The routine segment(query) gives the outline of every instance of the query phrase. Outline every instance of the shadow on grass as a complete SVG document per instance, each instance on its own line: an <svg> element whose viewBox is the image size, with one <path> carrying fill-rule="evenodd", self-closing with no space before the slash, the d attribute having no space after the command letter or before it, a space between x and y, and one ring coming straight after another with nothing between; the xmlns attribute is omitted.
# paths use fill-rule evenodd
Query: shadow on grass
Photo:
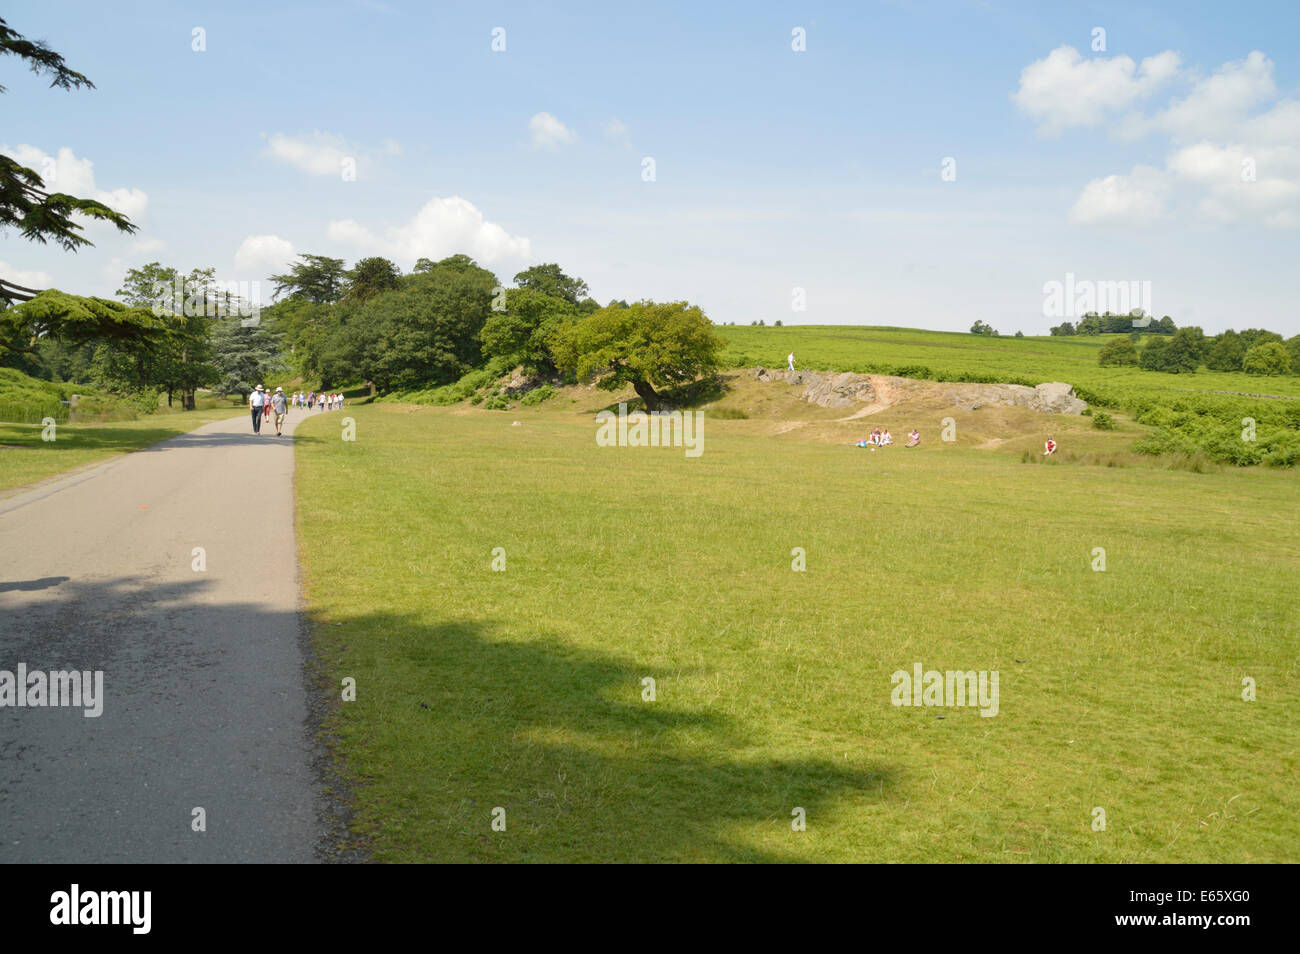
<svg viewBox="0 0 1300 954"><path fill-rule="evenodd" d="M802 807L813 825L841 795L867 791L877 796L893 779L888 769L856 770L819 758L775 758L762 752L760 739L727 713L727 700L703 709L674 702L673 675L539 636L509 641L493 638L491 622L451 621L433 625L403 614L373 613L319 626L319 656L344 666L324 679L333 688L348 674L357 678L357 701L337 709L337 729L351 776L358 780L358 818L380 861L784 861L808 858L803 834L792 831L792 809ZM492 811L499 807L506 811L507 831L491 830ZM656 678L657 702L643 700L643 678ZM755 835L769 848L744 844ZM788 839L789 850L769 846Z"/></svg>

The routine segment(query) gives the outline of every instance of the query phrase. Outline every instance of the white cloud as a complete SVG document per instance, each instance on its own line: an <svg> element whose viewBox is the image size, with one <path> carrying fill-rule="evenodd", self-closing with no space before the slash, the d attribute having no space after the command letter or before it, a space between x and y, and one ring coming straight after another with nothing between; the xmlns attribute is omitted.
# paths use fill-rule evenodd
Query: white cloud
<svg viewBox="0 0 1300 954"><path fill-rule="evenodd" d="M133 242L130 248L131 252L135 254L145 254L159 250L165 247L165 242L160 239L159 238L140 238Z"/></svg>
<svg viewBox="0 0 1300 954"><path fill-rule="evenodd" d="M421 256L436 259L463 252L486 264L502 260L525 260L532 257L530 239L511 235L501 226L487 221L480 210L462 197L433 198L405 225L387 229L383 238L352 219L330 222L327 233L330 240L367 249L366 254L382 254L402 260L413 261Z"/></svg>
<svg viewBox="0 0 1300 954"><path fill-rule="evenodd" d="M1160 170L1140 165L1129 175L1111 175L1091 181L1084 189L1068 215L1072 222L1088 225L1109 224L1138 225L1149 224L1164 217L1166 184Z"/></svg>
<svg viewBox="0 0 1300 954"><path fill-rule="evenodd" d="M237 273L256 273L261 277L263 273L267 274L284 270L293 260L296 254L292 242L275 235L256 235L246 237L241 243L234 255L234 265Z"/></svg>
<svg viewBox="0 0 1300 954"><path fill-rule="evenodd" d="M346 162L360 176L362 168L370 166L378 155L397 155L401 153L401 146L393 139L384 139L376 150L351 141L340 135L318 130L296 136L278 132L270 135L267 152L270 156L313 175L324 176L342 176Z"/></svg>
<svg viewBox="0 0 1300 954"><path fill-rule="evenodd" d="M1225 63L1209 77L1198 82L1184 99L1175 101L1152 120L1153 124L1179 139L1222 136L1242 121L1250 110L1276 94L1276 87L1272 78L1273 64L1265 55L1255 50L1243 61Z"/></svg>
<svg viewBox="0 0 1300 954"><path fill-rule="evenodd" d="M1023 70L1020 88L1013 98L1047 133L1109 121L1111 133L1122 140L1157 134L1168 139L1169 150L1163 167L1135 166L1130 173L1100 176L1087 183L1068 214L1071 222L1084 225L1112 224L1141 225L1165 217L1215 223L1256 224L1271 228L1295 228L1300 221L1300 102L1283 99L1258 113L1259 109L1277 97L1273 62L1256 50L1241 60L1224 63L1208 75L1181 70L1179 54L1169 51L1143 60L1139 68L1127 57L1085 60L1072 48L1062 47ZM1190 85L1186 93L1145 114L1138 108L1160 85L1176 77Z"/></svg>
<svg viewBox="0 0 1300 954"><path fill-rule="evenodd" d="M1181 61L1179 53L1168 51L1143 59L1139 66L1128 56L1085 58L1071 46L1060 46L1045 58L1034 62L1022 70L1019 88L1011 97L1022 112L1039 123L1039 132L1053 135L1074 126L1090 127L1098 125L1114 114L1130 108L1178 74Z"/></svg>
<svg viewBox="0 0 1300 954"><path fill-rule="evenodd" d="M557 118L548 112L538 112L529 121L529 128L533 144L545 148L555 148L561 145L571 143L577 139L576 134Z"/></svg>
<svg viewBox="0 0 1300 954"><path fill-rule="evenodd" d="M52 285L54 280L50 274L40 270L25 270L16 268L3 261L0 261L0 278L18 285L32 289L41 290Z"/></svg>
<svg viewBox="0 0 1300 954"><path fill-rule="evenodd" d="M628 127L623 122L616 118L612 118L601 125L605 137L609 140L630 148L631 144Z"/></svg>
<svg viewBox="0 0 1300 954"><path fill-rule="evenodd" d="M22 144L16 147L0 144L0 152L10 156L41 175L45 191L64 193L80 198L90 198L100 202L138 222L145 214L148 204L148 195L140 189L119 188L112 190L102 190L96 186L92 160L77 158L70 148L62 147L53 156L34 146ZM105 228L114 229L110 224Z"/></svg>

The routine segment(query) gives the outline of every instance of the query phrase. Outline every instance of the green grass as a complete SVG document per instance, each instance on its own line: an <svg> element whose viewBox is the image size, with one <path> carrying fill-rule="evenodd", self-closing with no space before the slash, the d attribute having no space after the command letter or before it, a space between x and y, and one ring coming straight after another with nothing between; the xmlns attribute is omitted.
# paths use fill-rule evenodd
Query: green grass
<svg viewBox="0 0 1300 954"><path fill-rule="evenodd" d="M95 463L119 454L140 449L190 431L208 422L239 413L239 409L211 407L190 412L176 412L148 416L143 419L99 424L58 423L54 432L55 441L42 440L43 427L39 424L0 423L0 490L7 490L26 485L84 465Z"/></svg>
<svg viewBox="0 0 1300 954"><path fill-rule="evenodd" d="M744 433L752 420L707 420L704 456L688 461L679 448L597 448L590 414L608 395L499 412L386 405L352 406L357 441L343 442L337 415L305 420L296 437L300 543L310 611L327 680L357 679L357 702L341 703L331 729L355 793L357 827L380 861L795 861L1282 862L1300 858L1295 585L1300 544L1294 474L1265 469L1197 473L1041 463L939 443L879 453ZM925 668L1000 671L1000 715L982 719L976 710L892 707L891 672ZM807 572L791 571L792 547L807 549ZM1258 680L1258 701L1241 701L1241 680ZM807 832L791 831L793 808L807 809ZM642 701L642 678L657 680L657 702ZM1093 807L1106 809L1108 830L1091 831ZM1107 571L1092 572L1093 547L1106 548ZM491 811L506 808L507 831L491 831ZM505 548L506 571L490 570L494 547Z"/></svg>

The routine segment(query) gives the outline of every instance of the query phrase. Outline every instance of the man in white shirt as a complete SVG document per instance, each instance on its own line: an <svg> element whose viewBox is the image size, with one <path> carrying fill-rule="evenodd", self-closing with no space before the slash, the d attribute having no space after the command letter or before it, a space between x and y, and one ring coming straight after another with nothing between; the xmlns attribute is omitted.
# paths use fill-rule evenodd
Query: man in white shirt
<svg viewBox="0 0 1300 954"><path fill-rule="evenodd" d="M259 384L250 395L249 401L252 414L252 420L254 433L260 435L260 428L267 396L263 385Z"/></svg>
<svg viewBox="0 0 1300 954"><path fill-rule="evenodd" d="M794 357L793 353L790 353L787 358L788 364L788 370L792 372L795 370L794 365Z"/></svg>

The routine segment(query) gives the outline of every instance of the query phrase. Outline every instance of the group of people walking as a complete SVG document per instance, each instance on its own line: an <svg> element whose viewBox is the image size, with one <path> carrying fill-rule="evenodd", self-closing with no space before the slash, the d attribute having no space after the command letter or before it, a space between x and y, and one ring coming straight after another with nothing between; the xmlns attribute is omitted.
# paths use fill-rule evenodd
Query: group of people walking
<svg viewBox="0 0 1300 954"><path fill-rule="evenodd" d="M292 400L292 406L310 410L314 407L318 410L337 410L343 407L344 395L340 392L319 393L313 392L300 392L293 393Z"/></svg>
<svg viewBox="0 0 1300 954"><path fill-rule="evenodd" d="M276 387L274 392L270 392L260 383L250 394L249 402L254 433L260 435L262 424L273 421L276 434L282 435L283 422L290 406L311 410L314 406L318 410L337 410L343 407L344 397L341 392L294 392L291 400L283 391L283 387Z"/></svg>
<svg viewBox="0 0 1300 954"><path fill-rule="evenodd" d="M281 434L283 422L288 410L288 400L281 387L277 387L274 393L269 392L260 384L251 392L249 400L254 434L260 434L262 423L273 418L277 436Z"/></svg>

